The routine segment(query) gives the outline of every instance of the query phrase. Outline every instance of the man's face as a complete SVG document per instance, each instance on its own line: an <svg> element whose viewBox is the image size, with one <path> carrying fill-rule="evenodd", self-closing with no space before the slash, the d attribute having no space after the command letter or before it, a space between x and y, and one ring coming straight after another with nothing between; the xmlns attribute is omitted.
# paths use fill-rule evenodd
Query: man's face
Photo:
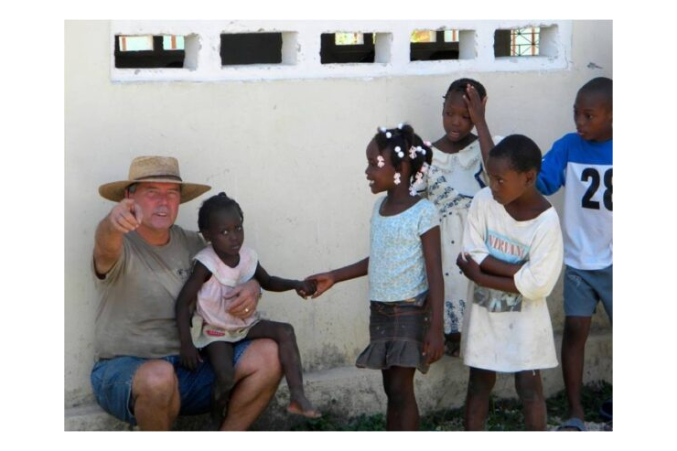
<svg viewBox="0 0 677 451"><path fill-rule="evenodd" d="M135 207L141 210L141 227L157 231L168 230L174 223L177 217L181 196L180 185L175 183L165 183L144 182L137 184L135 193L128 193L128 197L134 200Z"/></svg>

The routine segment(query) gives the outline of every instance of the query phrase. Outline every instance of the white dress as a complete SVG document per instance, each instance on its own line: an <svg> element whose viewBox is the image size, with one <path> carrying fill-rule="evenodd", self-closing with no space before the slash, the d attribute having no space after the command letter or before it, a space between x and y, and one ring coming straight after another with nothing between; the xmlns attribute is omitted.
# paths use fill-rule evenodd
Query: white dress
<svg viewBox="0 0 677 451"><path fill-rule="evenodd" d="M503 206L494 200L489 188L485 188L476 195L470 209L464 239L464 248L479 265L489 255L509 263L526 262L513 277L519 294L509 293L478 287L474 301L466 311L462 348L464 363L471 367L501 372L514 372L556 367L557 361L552 326L546 300L557 281L562 268L563 248L559 219L555 209L551 207L532 220L517 221L509 215Z"/></svg>
<svg viewBox="0 0 677 451"><path fill-rule="evenodd" d="M479 190L487 185L483 167L479 139L475 141L457 153L451 154L445 153L433 147L433 159L426 178L427 186L427 197L437 208L440 220L441 236L442 264L444 284L444 334L457 333L462 331L464 312L468 301L473 299L473 283L463 275L456 264L456 259L462 248L463 234L469 208L473 197ZM496 137L495 142L501 139Z"/></svg>

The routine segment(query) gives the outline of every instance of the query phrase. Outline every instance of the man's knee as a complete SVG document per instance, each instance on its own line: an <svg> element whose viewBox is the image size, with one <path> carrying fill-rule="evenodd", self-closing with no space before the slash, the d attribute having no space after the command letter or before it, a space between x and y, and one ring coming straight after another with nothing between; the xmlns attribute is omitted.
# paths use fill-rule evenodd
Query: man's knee
<svg viewBox="0 0 677 451"><path fill-rule="evenodd" d="M145 363L138 369L134 377L132 387L132 392L135 398L141 396L155 401L159 403L165 403L169 404L174 396L178 395L178 380L172 364L162 360L153 360Z"/></svg>
<svg viewBox="0 0 677 451"><path fill-rule="evenodd" d="M242 357L235 367L236 372L235 376L236 382L243 378L255 373L259 376L270 380L272 384L277 384L282 376L282 370L279 358L278 346L274 340L270 339L257 339L252 341Z"/></svg>

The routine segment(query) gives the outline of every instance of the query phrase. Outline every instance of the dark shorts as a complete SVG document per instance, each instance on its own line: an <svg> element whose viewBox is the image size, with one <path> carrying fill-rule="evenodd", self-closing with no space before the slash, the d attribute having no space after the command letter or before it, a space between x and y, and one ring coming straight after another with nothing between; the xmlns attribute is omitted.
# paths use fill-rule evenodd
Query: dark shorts
<svg viewBox="0 0 677 451"><path fill-rule="evenodd" d="M429 368L422 353L425 337L429 327L430 316L427 302L423 305L412 302L395 302L391 303L370 301L370 343L357 359L356 366L361 368L378 369L387 369L395 366L416 368L423 373L427 372Z"/></svg>
<svg viewBox="0 0 677 451"><path fill-rule="evenodd" d="M132 389L132 383L135 373L141 365L151 360L164 360L173 365L178 379L181 402L180 415L191 415L207 413L210 407L210 392L215 378L212 367L207 361L203 361L193 373L180 365L178 355L164 357L160 359L149 359L127 356L98 361L92 370L90 377L94 394L100 406L106 411L117 418L134 426L137 422L130 408ZM246 339L235 344L233 361L235 366L251 342Z"/></svg>
<svg viewBox="0 0 677 451"><path fill-rule="evenodd" d="M598 302L602 302L609 318L612 322L613 310L612 300L613 296L613 265L606 268L598 270L580 270L566 265L564 280L564 308L566 316L575 316L588 317L592 316L595 311Z"/></svg>

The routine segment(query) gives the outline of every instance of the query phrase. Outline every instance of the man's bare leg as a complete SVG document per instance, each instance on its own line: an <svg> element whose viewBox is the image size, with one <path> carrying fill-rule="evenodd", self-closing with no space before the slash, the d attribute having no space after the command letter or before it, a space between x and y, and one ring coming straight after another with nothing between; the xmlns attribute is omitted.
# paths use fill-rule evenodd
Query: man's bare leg
<svg viewBox="0 0 677 451"><path fill-rule="evenodd" d="M178 381L172 365L166 361L158 360L150 360L139 367L132 380L132 408L138 425L141 430L169 430L180 412L180 397L178 387Z"/></svg>
<svg viewBox="0 0 677 451"><path fill-rule="evenodd" d="M245 431L254 422L267 406L275 393L283 375L279 360L277 344L272 339L255 339L249 346L235 368L235 386L231 394L229 407L226 418L221 428L224 431Z"/></svg>

